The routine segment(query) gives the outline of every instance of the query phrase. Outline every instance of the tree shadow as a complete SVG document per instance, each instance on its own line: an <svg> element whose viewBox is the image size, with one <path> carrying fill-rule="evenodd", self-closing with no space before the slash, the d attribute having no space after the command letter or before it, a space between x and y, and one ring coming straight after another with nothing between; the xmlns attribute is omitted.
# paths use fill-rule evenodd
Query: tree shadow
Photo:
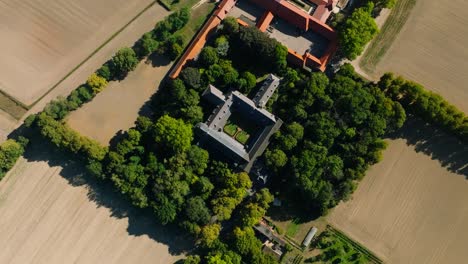
<svg viewBox="0 0 468 264"><path fill-rule="evenodd" d="M146 63L152 63L150 64L154 67L159 67L168 65L171 63L171 59L166 56L158 54L155 52L148 56L145 62Z"/></svg>
<svg viewBox="0 0 468 264"><path fill-rule="evenodd" d="M451 172L462 175L468 179L468 145L456 137L414 116L408 116L406 123L401 129L394 133L389 135L389 139L405 139L408 146L414 146L417 152L421 152L429 156L434 160L439 161L442 166Z"/></svg>
<svg viewBox="0 0 468 264"><path fill-rule="evenodd" d="M90 201L96 204L96 208L103 207L109 209L111 216L119 219L128 218L128 224L127 231L130 236L140 236L145 235L157 242L162 243L168 246L170 254L177 255L187 252L193 248L190 238L175 226L163 226L158 223L155 218L149 210L135 208L116 191L110 182L99 180L87 173L84 163L75 155L64 153L48 142L39 137L35 137L24 154L25 159L29 162L46 161L52 167L62 167L60 175L67 180L69 184L75 187L81 187L87 189L87 196Z"/></svg>

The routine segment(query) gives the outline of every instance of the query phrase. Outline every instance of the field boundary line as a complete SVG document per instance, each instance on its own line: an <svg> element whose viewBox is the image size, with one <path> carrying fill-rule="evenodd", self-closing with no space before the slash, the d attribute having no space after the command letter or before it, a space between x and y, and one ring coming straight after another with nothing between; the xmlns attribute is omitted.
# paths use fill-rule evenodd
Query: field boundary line
<svg viewBox="0 0 468 264"><path fill-rule="evenodd" d="M156 4L157 1L152 1L151 3L142 10L128 22L125 25L115 32L89 55L81 62L76 66L68 73L54 85L49 89L40 97L31 104L27 106L29 110L33 107L46 96L71 75L84 64L88 61L98 52L118 35L124 30L133 22L149 9Z"/></svg>
<svg viewBox="0 0 468 264"><path fill-rule="evenodd" d="M391 11L382 28L378 35L372 40L361 59L359 63L360 68L369 73L373 73L378 63L392 45L397 36L407 21L417 0L398 0L395 6Z"/></svg>
<svg viewBox="0 0 468 264"><path fill-rule="evenodd" d="M343 232L333 227L332 225L328 224L327 226L327 230L328 230L334 234L337 238L342 240L347 243L351 244L355 249L363 254L371 261L376 264L383 264L384 262L372 252L364 246L354 240L350 238Z"/></svg>

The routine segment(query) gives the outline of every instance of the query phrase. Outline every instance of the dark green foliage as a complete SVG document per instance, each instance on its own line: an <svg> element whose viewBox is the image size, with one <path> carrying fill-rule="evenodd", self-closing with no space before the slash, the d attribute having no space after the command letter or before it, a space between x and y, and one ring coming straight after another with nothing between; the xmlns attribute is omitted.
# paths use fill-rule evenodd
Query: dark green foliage
<svg viewBox="0 0 468 264"><path fill-rule="evenodd" d="M265 162L267 166L271 169L276 170L283 167L287 164L288 159L286 155L282 150L278 149L274 149L272 150L267 150L265 153Z"/></svg>
<svg viewBox="0 0 468 264"><path fill-rule="evenodd" d="M188 7L184 7L178 11L171 14L167 19L167 20L170 25L170 32L174 32L180 29L184 26L186 25L190 18L190 10Z"/></svg>
<svg viewBox="0 0 468 264"><path fill-rule="evenodd" d="M184 68L181 72L180 77L188 87L192 88L196 90L201 89L201 75L198 69L196 68L190 67L186 67L188 68Z"/></svg>
<svg viewBox="0 0 468 264"><path fill-rule="evenodd" d="M54 119L60 120L62 119L70 112L71 108L66 99L62 97L58 97L57 99L53 100L49 103L47 105L44 109L44 112L48 115Z"/></svg>
<svg viewBox="0 0 468 264"><path fill-rule="evenodd" d="M224 32L230 35L233 34L237 34L239 31L239 23L238 23L236 18L232 17L226 17L223 21L222 23Z"/></svg>
<svg viewBox="0 0 468 264"><path fill-rule="evenodd" d="M122 79L126 76L128 72L133 71L136 67L139 61L134 50L130 48L126 47L124 47L119 50L113 57L111 61L111 65L112 71L115 76L120 79Z"/></svg>
<svg viewBox="0 0 468 264"><path fill-rule="evenodd" d="M461 111L437 94L426 90L420 84L405 80L401 77L395 77L390 73L383 75L378 83L380 89L393 99L399 101L407 111L421 117L426 121L442 128L454 134L464 141L468 141L468 117ZM401 124L405 117L403 109L399 108L395 110L395 123Z"/></svg>
<svg viewBox="0 0 468 264"><path fill-rule="evenodd" d="M82 136L75 131L71 129L66 125L60 122L55 120L51 117L45 113L40 113L37 118L37 124L40 129L41 135L50 140L54 144L58 147L66 150L76 154L80 153L85 157L99 161L103 159L107 152L107 148L103 147L97 142L86 137Z"/></svg>
<svg viewBox="0 0 468 264"><path fill-rule="evenodd" d="M108 65L107 64L103 64L96 72L97 75L103 78L108 81L112 80L113 78L111 71Z"/></svg>
<svg viewBox="0 0 468 264"><path fill-rule="evenodd" d="M0 181L4 177L7 172L13 167L17 160L24 152L24 150L27 144L27 139L21 137L20 142L18 142L12 139L7 140L0 145Z"/></svg>
<svg viewBox="0 0 468 264"><path fill-rule="evenodd" d="M355 9L352 14L338 29L340 44L340 49L344 56L349 59L352 60L361 54L366 44L373 39L373 38L378 32L378 28L371 14L373 9L374 4L370 2L367 6Z"/></svg>
<svg viewBox="0 0 468 264"><path fill-rule="evenodd" d="M239 90L243 93L245 94L249 94L252 89L256 86L256 76L253 74L247 71L241 74L241 78L238 80L239 84Z"/></svg>
<svg viewBox="0 0 468 264"><path fill-rule="evenodd" d="M404 111L399 103L393 101L371 83L367 83L357 76L350 65L344 65L340 71L330 80L322 73L314 73L309 77L299 78L291 72L282 80L290 80L293 84L282 81L282 85L289 88L280 90L280 96L275 109L285 122L280 133L276 134L269 150L265 154L266 164L280 175L289 175L295 182L294 190L301 194L305 204L324 214L341 200L346 199L355 188L355 182L362 178L369 165L378 162L381 156L381 151L386 145L384 141L380 139L385 133L400 128L405 119ZM287 157L291 157L288 164L283 165Z"/></svg>
<svg viewBox="0 0 468 264"><path fill-rule="evenodd" d="M193 135L192 134L192 130L190 125L185 124L182 120L178 120L166 115L158 119L158 121L155 124L154 130L155 138L155 142L163 149L172 153L179 153L184 152L190 148Z"/></svg>
<svg viewBox="0 0 468 264"><path fill-rule="evenodd" d="M218 53L216 49L212 47L208 46L204 48L203 48L198 58L199 63L204 67L209 67L209 66L217 63L219 58L218 57Z"/></svg>
<svg viewBox="0 0 468 264"><path fill-rule="evenodd" d="M198 197L194 197L189 199L188 200L185 207L185 213L188 219L191 221L202 225L207 224L210 219L210 212L203 199L204 198Z"/></svg>
<svg viewBox="0 0 468 264"><path fill-rule="evenodd" d="M159 42L154 38L153 33L154 32L148 32L143 35L143 36L136 44L136 52L139 57L143 57L147 56L151 54L158 49L159 45Z"/></svg>
<svg viewBox="0 0 468 264"><path fill-rule="evenodd" d="M255 27L239 27L239 33L231 37L235 43L235 47L239 49L238 53L243 55L249 62L251 64L258 66L267 71L280 72L286 67L287 48L274 39L269 37L269 36ZM248 59L250 58L257 58L254 60Z"/></svg>

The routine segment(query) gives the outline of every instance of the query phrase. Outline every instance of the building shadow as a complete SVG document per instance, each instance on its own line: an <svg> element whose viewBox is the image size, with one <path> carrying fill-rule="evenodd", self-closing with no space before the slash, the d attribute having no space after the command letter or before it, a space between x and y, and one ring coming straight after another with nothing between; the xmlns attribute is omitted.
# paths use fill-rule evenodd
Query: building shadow
<svg viewBox="0 0 468 264"><path fill-rule="evenodd" d="M153 214L149 210L139 209L132 206L120 193L116 192L111 183L107 181L100 180L87 173L84 163L74 155L65 153L39 137L31 139L31 143L24 155L25 159L29 162L45 161L52 167L62 167L60 175L67 180L70 185L87 189L88 200L95 203L97 208L102 207L106 208L111 212L111 216L119 219L128 218L128 224L127 231L130 236L140 236L145 235L157 242L167 245L172 255L178 255L187 252L193 248L193 241L176 226L162 226L156 220Z"/></svg>
<svg viewBox="0 0 468 264"><path fill-rule="evenodd" d="M391 139L404 139L409 146L414 146L417 152L421 152L429 156L434 160L439 161L442 166L451 172L461 175L468 179L468 144L463 142L455 136L448 133L416 117L412 116L408 116L406 123L400 130L388 136Z"/></svg>

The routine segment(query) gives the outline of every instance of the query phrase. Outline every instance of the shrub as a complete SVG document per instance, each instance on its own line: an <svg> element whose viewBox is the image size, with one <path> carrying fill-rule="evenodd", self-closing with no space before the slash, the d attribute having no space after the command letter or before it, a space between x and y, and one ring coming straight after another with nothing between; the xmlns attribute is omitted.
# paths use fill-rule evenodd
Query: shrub
<svg viewBox="0 0 468 264"><path fill-rule="evenodd" d="M103 78L107 81L113 80L112 79L112 74L108 65L106 64L105 64L99 68L96 72L97 75Z"/></svg>
<svg viewBox="0 0 468 264"><path fill-rule="evenodd" d="M217 52L219 56L227 56L229 49L229 43L228 39L224 36L219 36L215 41L215 47Z"/></svg>
<svg viewBox="0 0 468 264"><path fill-rule="evenodd" d="M87 79L87 83L88 87L90 87L94 94L96 94L100 92L106 87L108 83L105 78L99 76L95 73L94 73Z"/></svg>
<svg viewBox="0 0 468 264"><path fill-rule="evenodd" d="M24 138L21 138L23 144L21 144L13 139L9 139L1 144L0 147L0 179L2 179L9 170L13 167L16 162L16 161L24 152L24 148L27 143Z"/></svg>
<svg viewBox="0 0 468 264"><path fill-rule="evenodd" d="M125 77L128 73L128 72L133 71L136 67L139 61L134 50L130 48L126 47L124 47L119 50L114 56L111 61L112 69L113 73L117 78L121 79Z"/></svg>

